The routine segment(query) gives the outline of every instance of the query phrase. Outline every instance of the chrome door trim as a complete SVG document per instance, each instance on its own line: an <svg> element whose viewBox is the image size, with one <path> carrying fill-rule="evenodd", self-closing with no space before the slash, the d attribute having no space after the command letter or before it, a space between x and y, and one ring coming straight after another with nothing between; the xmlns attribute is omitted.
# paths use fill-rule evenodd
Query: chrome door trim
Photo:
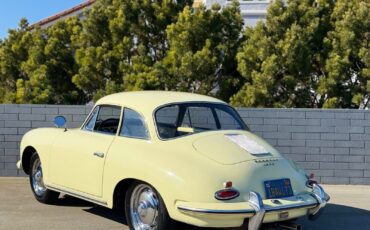
<svg viewBox="0 0 370 230"><path fill-rule="evenodd" d="M49 189L58 192L66 194L83 200L93 203L103 206L108 207L107 204L107 202L103 201L102 201L95 199L79 194L78 194L74 192L68 191L64 189L63 189L48 185L46 185L47 189Z"/></svg>

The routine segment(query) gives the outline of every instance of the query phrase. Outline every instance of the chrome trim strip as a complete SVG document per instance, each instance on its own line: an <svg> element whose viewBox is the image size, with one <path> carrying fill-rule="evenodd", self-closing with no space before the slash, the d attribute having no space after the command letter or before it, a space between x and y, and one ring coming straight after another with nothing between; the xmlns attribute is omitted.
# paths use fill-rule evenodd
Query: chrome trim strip
<svg viewBox="0 0 370 230"><path fill-rule="evenodd" d="M255 210L251 209L230 210L216 210L208 209L196 208L181 206L177 206L177 208L181 211L209 214L255 214L256 212ZM293 209L308 208L312 208L317 207L318 203L314 202L316 203L302 204L297 204L274 207L273 207L264 206L264 208L266 213L270 212L279 211L283 211Z"/></svg>
<svg viewBox="0 0 370 230"><path fill-rule="evenodd" d="M266 212L283 211L291 209L309 208L312 208L317 206L317 205L316 201L315 203L303 204L286 205L282 206L272 207L265 207L266 211Z"/></svg>
<svg viewBox="0 0 370 230"><path fill-rule="evenodd" d="M256 211L247 209L233 210L216 210L210 209L194 208L182 206L177 206L177 208L181 211L198 213L211 214L253 214L254 216L255 212Z"/></svg>
<svg viewBox="0 0 370 230"><path fill-rule="evenodd" d="M77 194L77 193L67 191L63 189L58 188L48 185L46 185L47 189L49 189L58 192L64 193L71 196L81 199L103 206L107 206L107 202L97 200Z"/></svg>

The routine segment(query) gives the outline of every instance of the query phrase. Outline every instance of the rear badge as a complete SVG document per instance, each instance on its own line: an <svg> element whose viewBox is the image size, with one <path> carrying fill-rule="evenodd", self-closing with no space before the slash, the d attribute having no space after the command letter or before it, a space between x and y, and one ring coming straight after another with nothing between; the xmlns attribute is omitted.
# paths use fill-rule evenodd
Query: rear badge
<svg viewBox="0 0 370 230"><path fill-rule="evenodd" d="M279 219L287 219L289 217L289 213L287 212L282 212L280 213L279 214Z"/></svg>
<svg viewBox="0 0 370 230"><path fill-rule="evenodd" d="M276 164L274 163L278 161L278 159L274 158L269 158L267 159L256 159L255 162L258 163L263 163L263 166L273 166Z"/></svg>
<svg viewBox="0 0 370 230"><path fill-rule="evenodd" d="M271 162L267 163L265 163L264 166L274 166L275 164Z"/></svg>

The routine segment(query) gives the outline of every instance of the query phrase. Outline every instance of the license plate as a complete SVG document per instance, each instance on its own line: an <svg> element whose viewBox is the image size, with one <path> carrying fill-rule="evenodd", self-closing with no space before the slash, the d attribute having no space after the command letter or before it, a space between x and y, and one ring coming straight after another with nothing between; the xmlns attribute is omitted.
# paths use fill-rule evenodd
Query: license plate
<svg viewBox="0 0 370 230"><path fill-rule="evenodd" d="M289 212L282 212L278 214L280 220L285 219L287 219L289 216Z"/></svg>
<svg viewBox="0 0 370 230"><path fill-rule="evenodd" d="M264 185L267 199L281 198L293 196L293 191L291 185L290 179L284 178L286 179L282 179L266 181L265 180Z"/></svg>

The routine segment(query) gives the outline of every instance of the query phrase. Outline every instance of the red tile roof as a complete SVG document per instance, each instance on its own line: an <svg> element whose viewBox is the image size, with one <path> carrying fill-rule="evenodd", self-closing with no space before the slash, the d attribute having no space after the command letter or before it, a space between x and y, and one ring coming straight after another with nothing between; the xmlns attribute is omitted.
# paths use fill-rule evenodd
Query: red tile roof
<svg viewBox="0 0 370 230"><path fill-rule="evenodd" d="M64 17L69 15L73 13L91 5L97 1L95 0L87 0L87 1L76 6L61 12L46 18L42 20L31 25L30 28L32 28L36 26L42 26L49 23L57 20Z"/></svg>

